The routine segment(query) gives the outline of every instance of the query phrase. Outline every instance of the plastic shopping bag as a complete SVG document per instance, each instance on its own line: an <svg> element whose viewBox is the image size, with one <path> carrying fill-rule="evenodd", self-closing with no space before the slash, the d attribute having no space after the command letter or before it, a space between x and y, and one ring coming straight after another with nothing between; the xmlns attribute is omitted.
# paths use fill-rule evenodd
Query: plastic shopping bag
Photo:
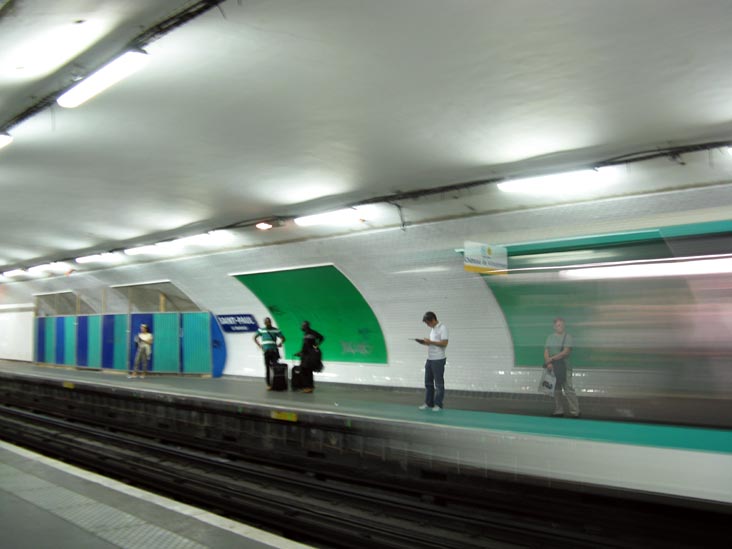
<svg viewBox="0 0 732 549"><path fill-rule="evenodd" d="M547 368L544 368L542 376L540 381L539 388L539 392L544 394L548 396L554 396L554 394L556 383L556 378L553 372Z"/></svg>

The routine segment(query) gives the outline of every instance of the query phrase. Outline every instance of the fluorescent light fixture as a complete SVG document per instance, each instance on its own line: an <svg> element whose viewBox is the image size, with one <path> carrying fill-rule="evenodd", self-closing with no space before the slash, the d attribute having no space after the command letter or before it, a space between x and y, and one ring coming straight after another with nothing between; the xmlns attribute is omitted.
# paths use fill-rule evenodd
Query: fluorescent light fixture
<svg viewBox="0 0 732 549"><path fill-rule="evenodd" d="M233 236L228 230L216 230L205 233L181 238L168 243L179 246L215 246L225 244L233 240Z"/></svg>
<svg viewBox="0 0 732 549"><path fill-rule="evenodd" d="M182 251L183 247L181 244L175 241L166 241L150 245L148 245L124 250L124 254L132 256L137 255L149 255L166 256L173 255Z"/></svg>
<svg viewBox="0 0 732 549"><path fill-rule="evenodd" d="M200 234L186 237L179 238L172 242L176 244L182 246L204 246L212 244L212 237L207 233Z"/></svg>
<svg viewBox="0 0 732 549"><path fill-rule="evenodd" d="M45 274L64 274L69 272L72 268L70 264L66 262L54 262L52 263L42 264L28 268L27 273L35 276Z"/></svg>
<svg viewBox="0 0 732 549"><path fill-rule="evenodd" d="M212 240L212 244L219 245L224 245L233 241L234 239L234 235L231 231L222 229L220 230L214 230L207 233Z"/></svg>
<svg viewBox="0 0 732 549"><path fill-rule="evenodd" d="M732 258L722 258L720 259L710 259L679 261L663 263L648 263L572 269L560 271L559 276L566 279L608 279L631 278L644 278L678 276L687 276L728 273L732 273Z"/></svg>
<svg viewBox="0 0 732 549"><path fill-rule="evenodd" d="M271 223L265 222L263 221L256 224L255 227L260 230L265 231L270 229L274 227Z"/></svg>
<svg viewBox="0 0 732 549"><path fill-rule="evenodd" d="M179 252L184 248L181 245L174 242L159 242L156 244L151 244L147 246L141 246L137 248L130 248L124 251L128 255L156 255L161 256L173 255Z"/></svg>
<svg viewBox="0 0 732 549"><path fill-rule="evenodd" d="M438 272L445 272L450 270L449 267L443 266L431 266L429 267L418 268L398 271L393 272L390 274L416 274Z"/></svg>
<svg viewBox="0 0 732 549"><path fill-rule="evenodd" d="M0 149L1 149L9 145L13 142L13 137L10 135L6 133L0 133Z"/></svg>
<svg viewBox="0 0 732 549"><path fill-rule="evenodd" d="M27 269L28 274L33 276L37 276L49 273L50 269L50 264L42 264L40 265L34 266Z"/></svg>
<svg viewBox="0 0 732 549"><path fill-rule="evenodd" d="M353 208L350 208L324 213L295 218L294 221L298 226L307 227L319 225L342 226L350 225L358 222L363 221L361 213L357 210Z"/></svg>
<svg viewBox="0 0 732 549"><path fill-rule="evenodd" d="M75 259L76 263L82 264L93 263L116 263L122 260L122 256L120 254L112 252L97 254L86 256L80 257Z"/></svg>
<svg viewBox="0 0 732 549"><path fill-rule="evenodd" d="M124 249L124 254L132 256L137 255L156 254L156 249L154 245L147 245L128 249Z"/></svg>
<svg viewBox="0 0 732 549"><path fill-rule="evenodd" d="M82 104L91 98L140 69L147 60L147 54L137 51L131 51L122 55L85 79L59 97L56 102L63 108L74 108Z"/></svg>
<svg viewBox="0 0 732 549"><path fill-rule="evenodd" d="M16 269L8 271L2 273L4 277L11 278L28 275L26 271L22 269Z"/></svg>
<svg viewBox="0 0 732 549"><path fill-rule="evenodd" d="M613 167L604 167L594 170L582 170L535 177L507 180L497 184L500 191L512 193L550 194L583 191L590 190L600 185L608 184L613 182L616 171Z"/></svg>
<svg viewBox="0 0 732 549"><path fill-rule="evenodd" d="M154 246L156 253L164 255L170 255L182 252L183 246L176 242L172 241L165 241L154 244Z"/></svg>
<svg viewBox="0 0 732 549"><path fill-rule="evenodd" d="M47 75L59 68L88 48L109 30L109 25L100 20L79 20L77 21L40 27L42 32L25 33L21 36L19 41L14 41L11 47L4 50L0 55L0 68L6 69L3 76L15 79L33 79ZM0 5L7 3L0 0Z"/></svg>
<svg viewBox="0 0 732 549"><path fill-rule="evenodd" d="M57 274L64 274L68 273L73 269L72 265L64 261L54 262L50 264L50 272Z"/></svg>
<svg viewBox="0 0 732 549"><path fill-rule="evenodd" d="M195 235L174 240L161 242L151 245L137 247L124 250L124 254L132 256L137 255L149 255L168 256L177 254L183 252L185 246L215 246L225 244L233 240L233 235L228 230L216 230L203 234Z"/></svg>

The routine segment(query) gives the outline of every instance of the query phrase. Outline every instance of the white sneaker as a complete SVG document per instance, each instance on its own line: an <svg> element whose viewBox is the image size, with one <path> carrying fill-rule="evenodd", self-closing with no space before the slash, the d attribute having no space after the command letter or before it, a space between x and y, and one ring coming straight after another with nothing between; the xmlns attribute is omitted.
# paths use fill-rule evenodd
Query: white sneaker
<svg viewBox="0 0 732 549"><path fill-rule="evenodd" d="M441 412L442 410L443 409L439 406L434 406L432 409L433 412Z"/></svg>
<svg viewBox="0 0 732 549"><path fill-rule="evenodd" d="M426 410L426 409L430 408L427 404L423 404L419 406L418 409L422 410Z"/></svg>

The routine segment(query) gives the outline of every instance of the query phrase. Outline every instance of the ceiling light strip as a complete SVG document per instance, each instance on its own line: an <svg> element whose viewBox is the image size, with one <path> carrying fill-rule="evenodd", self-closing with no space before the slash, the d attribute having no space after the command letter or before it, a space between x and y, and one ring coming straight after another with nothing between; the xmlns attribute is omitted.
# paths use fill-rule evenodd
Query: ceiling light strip
<svg viewBox="0 0 732 549"><path fill-rule="evenodd" d="M130 51L125 53L86 78L58 98L56 103L65 108L75 108L108 88L141 69L147 61L147 54L140 51Z"/></svg>

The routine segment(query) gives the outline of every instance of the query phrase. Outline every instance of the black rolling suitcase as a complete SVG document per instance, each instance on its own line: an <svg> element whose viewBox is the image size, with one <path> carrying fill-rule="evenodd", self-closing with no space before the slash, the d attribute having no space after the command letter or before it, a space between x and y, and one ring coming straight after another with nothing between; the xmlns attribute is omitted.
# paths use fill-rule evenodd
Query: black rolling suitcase
<svg viewBox="0 0 732 549"><path fill-rule="evenodd" d="M286 391L288 387L288 368L287 364L278 363L271 366L272 374L272 383L271 387L273 391Z"/></svg>
<svg viewBox="0 0 732 549"><path fill-rule="evenodd" d="M291 383L291 387L293 391L302 389L304 386L303 374L301 366L296 366L292 368Z"/></svg>

